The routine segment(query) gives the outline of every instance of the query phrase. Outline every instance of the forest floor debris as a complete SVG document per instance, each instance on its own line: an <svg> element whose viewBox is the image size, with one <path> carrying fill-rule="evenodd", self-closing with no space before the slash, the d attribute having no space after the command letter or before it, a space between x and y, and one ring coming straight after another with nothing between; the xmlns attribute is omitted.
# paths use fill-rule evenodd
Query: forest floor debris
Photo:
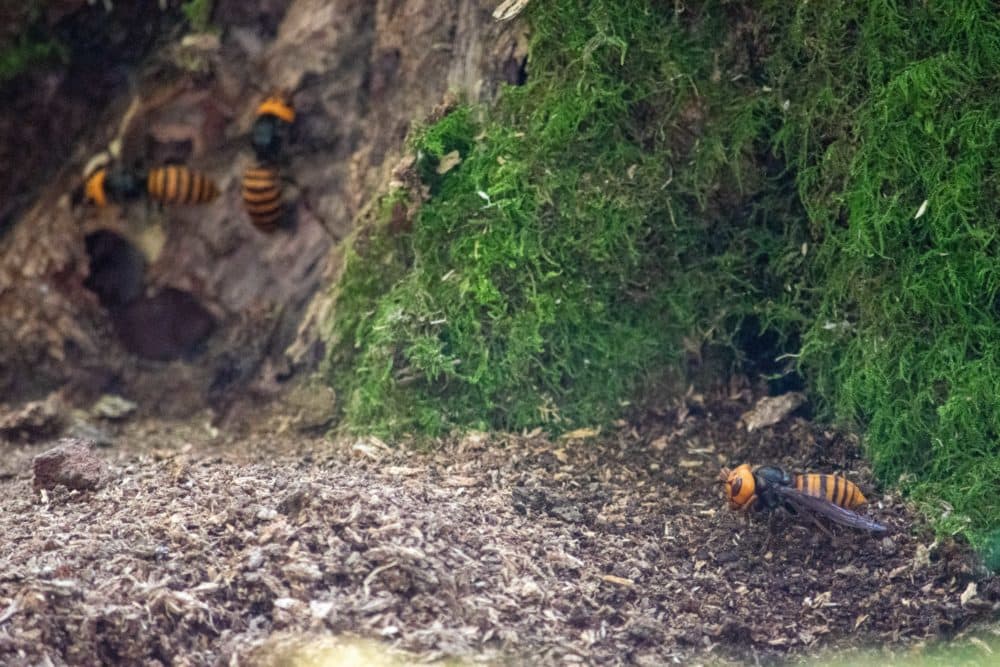
<svg viewBox="0 0 1000 667"><path fill-rule="evenodd" d="M120 427L115 447L96 450L114 473L100 490L82 493L59 487L43 496L32 491L31 457L50 446L5 446L7 455L0 468L0 661L4 664L156 664L269 664L262 652L276 636L362 637L426 661L451 658L557 664L769 663L845 646L884 646L954 635L995 614L1000 604L1000 580L988 576L965 546L935 540L898 496L875 492L853 439L794 417L747 434L739 418L752 404L749 396L719 396L647 412L587 439L548 439L542 434L467 434L431 451L392 448L374 438L332 441L284 432L226 439L197 424L136 420ZM876 501L869 511L892 530L886 538L834 528L832 537L784 514L748 523L728 510L714 481L720 467L746 461L848 475Z"/></svg>

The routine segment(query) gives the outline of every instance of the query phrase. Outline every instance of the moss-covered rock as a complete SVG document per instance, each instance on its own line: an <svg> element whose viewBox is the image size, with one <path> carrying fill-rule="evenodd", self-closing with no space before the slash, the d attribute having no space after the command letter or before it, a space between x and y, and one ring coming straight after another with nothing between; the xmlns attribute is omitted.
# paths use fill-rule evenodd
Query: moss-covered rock
<svg viewBox="0 0 1000 667"><path fill-rule="evenodd" d="M837 415L866 428L868 450L878 473L890 483L906 477L904 485L941 517L940 528L981 537L1000 517L1000 274L998 235L1000 168L1000 6L991 1L967 1L950 3L838 3L830 7L805 5L772 27L787 35L770 65L775 87L791 100L787 120L775 139L797 177L802 200L822 238L814 264L816 314L804 336L803 369L819 396L827 400Z"/></svg>
<svg viewBox="0 0 1000 667"><path fill-rule="evenodd" d="M964 532L981 543L1000 515L1000 357L1000 279L997 247L1000 10L994 2L685 3L683 7L637 0L578 2L554 0L528 5L533 37L527 86L508 89L495 109L461 108L413 137L430 198L417 210L412 231L388 234L389 224L373 225L345 270L334 314L328 373L342 394L347 426L386 432L436 432L455 426L514 428L595 424L617 415L652 376L685 371L685 353L717 344L739 362L765 349L763 372L788 373L776 357L792 357L826 413L867 429L868 449L882 478L902 485L940 512L942 530Z"/></svg>
<svg viewBox="0 0 1000 667"><path fill-rule="evenodd" d="M780 107L774 95L764 94L744 53L749 44L742 10L681 15L637 1L595 3L583 14L573 2L539 3L530 10L534 37L527 86L507 89L498 108L488 111L464 107L417 133L412 143L431 197L418 211L413 231L390 242L369 240L364 253L349 261L335 318L330 376L344 394L347 423L374 430L437 432L455 425L502 428L600 423L616 415L646 380L682 363L686 352L729 338L749 314L758 330L778 331L776 347L795 326L775 330L772 319L797 320L799 253L807 229L791 183L759 141Z"/></svg>

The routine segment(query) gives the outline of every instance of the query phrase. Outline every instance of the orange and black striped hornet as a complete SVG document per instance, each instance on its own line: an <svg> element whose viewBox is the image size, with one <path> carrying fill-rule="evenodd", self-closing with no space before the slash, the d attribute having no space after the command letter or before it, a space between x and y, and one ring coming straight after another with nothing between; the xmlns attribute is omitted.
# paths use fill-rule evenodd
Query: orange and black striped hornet
<svg viewBox="0 0 1000 667"><path fill-rule="evenodd" d="M727 498L732 509L744 512L772 510L780 506L790 510L794 513L801 512L825 517L833 522L849 527L879 533L887 531L886 527L857 513L855 509L868 502L856 484L838 475L814 473L792 474L773 466L762 466L753 470L749 464L743 464L731 470L724 467L718 477L724 485Z"/></svg>
<svg viewBox="0 0 1000 667"><path fill-rule="evenodd" d="M213 180L203 173L178 165L171 165L151 169L146 173L121 167L99 168L87 178L84 188L85 198L102 208L111 203L124 203L138 199L145 195L150 200L166 205L182 205L203 204L213 201L219 194L219 189Z"/></svg>
<svg viewBox="0 0 1000 667"><path fill-rule="evenodd" d="M244 207L253 225L261 232L270 233L276 231L284 213L281 188L281 179L276 165L280 158L283 145L295 120L296 113L287 94L276 93L268 97L258 106L252 130L251 143L258 161L246 169L243 175L241 188Z"/></svg>

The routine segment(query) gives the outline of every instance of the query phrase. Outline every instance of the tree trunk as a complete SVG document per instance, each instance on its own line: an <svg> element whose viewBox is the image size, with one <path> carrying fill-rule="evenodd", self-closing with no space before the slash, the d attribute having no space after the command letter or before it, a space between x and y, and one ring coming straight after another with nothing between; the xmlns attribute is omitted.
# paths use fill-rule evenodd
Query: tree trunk
<svg viewBox="0 0 1000 667"><path fill-rule="evenodd" d="M26 164L41 185L35 201L0 240L0 400L11 404L40 397L60 387L68 397L88 398L107 390L125 394L149 411L183 416L206 406L225 407L236 394L277 392L282 382L319 359L318 340L302 320L310 302L336 274L340 247L364 203L387 182L412 121L421 119L452 90L472 100L490 99L523 63L524 38L516 24L497 24L490 15L494 4L469 0L316 0L238 2L218 1L212 21L223 29L220 43L160 46L134 75L132 89L104 98L73 97L69 113L89 128L62 165ZM142 202L99 209L76 202L88 158L117 137L123 163L149 167L176 160L207 174L218 184L222 194L209 205L162 208ZM241 201L241 174L254 160L248 137L257 104L273 89L290 90L299 117L281 169L284 199L295 223L272 234L260 233L248 220ZM20 106L36 111L0 124L7 136L53 122L52 108L39 96ZM69 78L76 88L87 89L86 76L106 83L107 72L76 68L71 76L55 73L56 98ZM294 341L297 352L294 359L285 352ZM125 29L142 30L141 20ZM78 12L104 11L87 6Z"/></svg>

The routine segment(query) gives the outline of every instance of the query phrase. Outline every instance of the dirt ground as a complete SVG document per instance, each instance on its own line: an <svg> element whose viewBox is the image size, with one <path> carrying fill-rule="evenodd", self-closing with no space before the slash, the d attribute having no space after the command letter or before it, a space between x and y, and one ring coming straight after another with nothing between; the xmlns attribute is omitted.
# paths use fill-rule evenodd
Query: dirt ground
<svg viewBox="0 0 1000 667"><path fill-rule="evenodd" d="M1000 604L1000 581L986 576L966 547L936 542L898 497L877 492L851 438L816 427L801 416L748 433L739 417L753 404L748 392L726 391L708 399L695 395L591 437L549 439L541 434L463 436L428 452L390 447L374 438L329 441L282 427L241 438L218 433L206 424L140 420L115 428L111 445L96 450L112 471L110 480L96 492L32 491L31 459L52 444L6 446L0 472L0 664L281 665L271 651L274 637L336 635L372 639L423 662L452 658L520 664L765 664L793 660L835 647L899 645L956 634L994 615ZM747 523L726 508L714 479L720 467L746 461L824 472L844 471L875 501L866 511L891 528L888 537L835 528L830 536L790 515Z"/></svg>

